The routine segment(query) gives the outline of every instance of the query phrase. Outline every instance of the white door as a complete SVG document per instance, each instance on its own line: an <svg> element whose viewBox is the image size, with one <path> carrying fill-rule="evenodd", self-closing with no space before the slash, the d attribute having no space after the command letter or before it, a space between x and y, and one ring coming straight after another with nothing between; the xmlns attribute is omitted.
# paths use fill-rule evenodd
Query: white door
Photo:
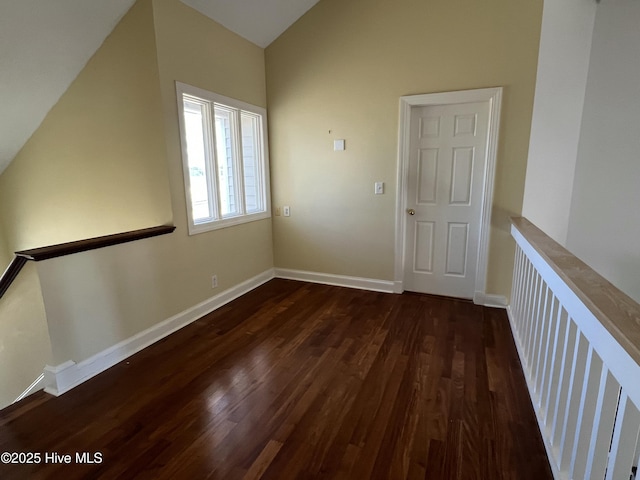
<svg viewBox="0 0 640 480"><path fill-rule="evenodd" d="M409 170L407 186L404 285L405 290L462 298L473 298L478 258L478 249L481 220L489 118L489 101L484 102L416 107L411 108Z"/></svg>

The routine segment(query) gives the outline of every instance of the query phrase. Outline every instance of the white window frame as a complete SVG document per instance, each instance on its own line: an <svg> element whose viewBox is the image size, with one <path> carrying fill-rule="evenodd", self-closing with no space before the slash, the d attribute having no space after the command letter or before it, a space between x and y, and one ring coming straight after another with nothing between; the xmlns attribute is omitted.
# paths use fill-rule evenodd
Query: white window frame
<svg viewBox="0 0 640 480"><path fill-rule="evenodd" d="M271 217L270 187L267 128L267 116L266 109L196 87L176 81L176 90L185 194L189 235L191 235L264 219ZM247 112L259 116L261 126L257 133L259 142L254 148L261 148L261 162L256 166L260 171L262 181L259 186L264 211L246 213L244 189L244 176L242 170L242 148L239 137L234 140L238 161L236 166L239 192L236 197L240 199L239 212L233 216L221 217L219 195L216 189L217 161L215 151L215 120L213 112L216 104L222 107L237 110L237 137L241 136L241 111ZM204 133L207 135L205 151L205 157L211 171L207 171L209 197L214 213L213 217L205 221L195 222L193 215L188 157L186 139L184 109L184 95L210 103L210 114L207 120L211 125L211 131Z"/></svg>

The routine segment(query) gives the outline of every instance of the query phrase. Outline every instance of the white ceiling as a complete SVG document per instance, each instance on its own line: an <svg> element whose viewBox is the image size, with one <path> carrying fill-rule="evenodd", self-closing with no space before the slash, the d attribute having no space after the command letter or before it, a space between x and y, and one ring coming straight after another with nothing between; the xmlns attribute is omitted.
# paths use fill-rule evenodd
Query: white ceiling
<svg viewBox="0 0 640 480"><path fill-rule="evenodd" d="M0 174L13 159L111 31L136 0L0 0ZM266 47L319 0L180 0L261 47Z"/></svg>
<svg viewBox="0 0 640 480"><path fill-rule="evenodd" d="M221 24L230 30L247 39L258 46L265 48L320 0L179 0L184 4L188 5Z"/></svg>

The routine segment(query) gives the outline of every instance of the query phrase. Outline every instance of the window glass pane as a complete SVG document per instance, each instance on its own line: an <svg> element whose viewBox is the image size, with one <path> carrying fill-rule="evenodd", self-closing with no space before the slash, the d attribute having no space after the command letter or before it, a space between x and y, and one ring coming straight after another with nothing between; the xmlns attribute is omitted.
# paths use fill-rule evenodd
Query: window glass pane
<svg viewBox="0 0 640 480"><path fill-rule="evenodd" d="M239 213L238 203L236 199L236 188L234 160L235 156L233 140L234 134L232 129L234 124L233 118L234 111L222 108L216 105L215 108L215 119L216 153L217 157L219 194L220 207L222 216L229 216Z"/></svg>
<svg viewBox="0 0 640 480"><path fill-rule="evenodd" d="M239 101L176 82L176 92L179 96L184 117L180 123L180 138L182 147L186 201L190 211L189 235L266 218L271 214L267 210L269 192L267 190L268 174L265 151L266 133L265 109L245 104Z"/></svg>
<svg viewBox="0 0 640 480"><path fill-rule="evenodd" d="M183 99L186 143L191 204L194 223L210 220L213 216L213 206L209 196L208 179L205 144L205 105Z"/></svg>
<svg viewBox="0 0 640 480"><path fill-rule="evenodd" d="M260 125L260 117L245 112L241 112L242 146L243 167L244 179L245 204L247 213L255 212L263 210L262 201L262 197L260 189L261 179L261 174L259 167L261 164L261 153L259 137Z"/></svg>

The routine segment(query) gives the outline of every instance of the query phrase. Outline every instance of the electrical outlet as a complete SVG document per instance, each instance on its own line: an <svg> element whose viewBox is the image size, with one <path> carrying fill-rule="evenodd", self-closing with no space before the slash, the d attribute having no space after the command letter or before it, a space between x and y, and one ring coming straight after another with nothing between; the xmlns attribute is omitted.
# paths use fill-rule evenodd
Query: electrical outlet
<svg viewBox="0 0 640 480"><path fill-rule="evenodd" d="M213 275L212 278L212 288L217 288L218 284L218 282L217 275Z"/></svg>
<svg viewBox="0 0 640 480"><path fill-rule="evenodd" d="M290 207L288 206L283 206L283 214L285 217L289 217L290 215Z"/></svg>

